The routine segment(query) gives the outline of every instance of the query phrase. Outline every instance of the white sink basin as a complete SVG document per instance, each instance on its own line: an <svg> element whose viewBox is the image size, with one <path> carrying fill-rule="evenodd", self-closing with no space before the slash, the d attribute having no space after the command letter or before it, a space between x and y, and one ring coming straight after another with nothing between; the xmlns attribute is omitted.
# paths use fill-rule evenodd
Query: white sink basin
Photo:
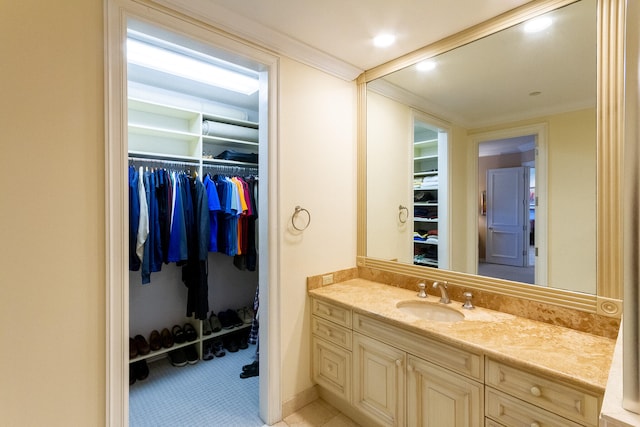
<svg viewBox="0 0 640 427"><path fill-rule="evenodd" d="M423 319L444 322L455 322L464 320L465 318L464 314L452 308L442 305L419 301L412 300L410 301L400 301L396 306L400 311Z"/></svg>

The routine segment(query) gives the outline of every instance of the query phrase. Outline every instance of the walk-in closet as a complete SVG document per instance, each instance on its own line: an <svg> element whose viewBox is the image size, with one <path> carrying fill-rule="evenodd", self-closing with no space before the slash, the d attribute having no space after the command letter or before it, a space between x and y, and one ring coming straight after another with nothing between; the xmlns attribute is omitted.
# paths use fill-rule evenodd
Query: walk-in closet
<svg viewBox="0 0 640 427"><path fill-rule="evenodd" d="M263 425L259 415L258 298L259 271L258 240L259 197L260 164L267 160L259 157L261 145L267 144L260 138L260 76L238 57L207 44L138 20L130 20L126 26L129 219L129 421L131 426Z"/></svg>

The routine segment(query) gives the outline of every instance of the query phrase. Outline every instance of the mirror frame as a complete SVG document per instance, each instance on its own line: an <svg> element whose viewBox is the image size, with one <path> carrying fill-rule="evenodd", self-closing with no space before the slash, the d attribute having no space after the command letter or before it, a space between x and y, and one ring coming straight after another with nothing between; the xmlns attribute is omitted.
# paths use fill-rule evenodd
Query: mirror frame
<svg viewBox="0 0 640 427"><path fill-rule="evenodd" d="M531 2L381 65L364 72L357 79L358 124L357 205L357 267L369 267L388 272L421 277L433 280L446 280L455 285L545 303L550 303L563 307L606 316L620 318L622 311L623 283L623 202L622 198L624 105L624 26L626 10L625 0L597 0L597 171L596 196L597 206L596 295L587 294L432 268L367 257L367 198L367 114L366 107L368 82L479 39L555 9L574 3L579 0L540 0Z"/></svg>

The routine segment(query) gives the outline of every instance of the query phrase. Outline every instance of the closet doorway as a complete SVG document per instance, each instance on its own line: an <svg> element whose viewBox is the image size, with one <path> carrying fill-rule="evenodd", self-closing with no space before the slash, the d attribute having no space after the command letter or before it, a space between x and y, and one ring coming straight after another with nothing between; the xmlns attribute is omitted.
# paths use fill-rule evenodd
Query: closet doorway
<svg viewBox="0 0 640 427"><path fill-rule="evenodd" d="M268 266L276 261L268 232L273 207L269 195L276 192L269 184L270 144L268 131L276 128L267 111L274 106L276 60L191 21L127 2L125 6L109 2L108 140L107 145L107 218L112 227L108 235L109 342L109 383L108 404L110 425L263 425L280 419L278 353L278 332L270 319L278 302L272 298L275 271ZM260 369L252 372L244 370L258 361ZM257 332L255 341L249 337L249 332ZM124 202L127 187L129 203ZM254 300L260 308L254 313Z"/></svg>
<svg viewBox="0 0 640 427"><path fill-rule="evenodd" d="M546 286L546 162L546 137L544 125L535 125L530 127L511 129L479 135L474 138L477 146L477 186L480 203L477 225L478 245L477 271L479 275Z"/></svg>

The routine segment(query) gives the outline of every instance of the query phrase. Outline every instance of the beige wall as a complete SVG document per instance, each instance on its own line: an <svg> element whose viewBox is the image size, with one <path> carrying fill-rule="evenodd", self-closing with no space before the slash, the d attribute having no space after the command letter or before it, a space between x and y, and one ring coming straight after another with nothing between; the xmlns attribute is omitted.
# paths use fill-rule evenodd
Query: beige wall
<svg viewBox="0 0 640 427"><path fill-rule="evenodd" d="M0 163L0 187L2 214L0 257L0 340L3 352L0 367L0 426L97 426L105 424L105 299L103 66L103 0L71 0L61 3L24 0L3 8L0 18L2 45L0 128L2 132ZM310 374L306 276L355 266L355 231L355 83L342 81L283 57L281 64L280 93L280 230L272 230L280 246L283 395L285 401L312 385ZM297 203L312 212L312 225L302 234L292 233L289 227L291 214Z"/></svg>
<svg viewBox="0 0 640 427"><path fill-rule="evenodd" d="M283 58L280 64L280 184L281 236L281 277L282 387L283 400L287 401L300 392L312 386L310 358L310 316L305 277L355 266L356 248L356 87L354 82L345 82L291 60ZM296 204L308 209L312 217L309 228L302 233L292 230L290 219Z"/></svg>
<svg viewBox="0 0 640 427"><path fill-rule="evenodd" d="M96 426L103 423L105 407L105 260L104 242L103 13L103 0L71 0L64 2L23 1L3 3L0 24L1 43L0 90L0 190L2 217L0 228L0 339L2 350L0 369L0 426Z"/></svg>

